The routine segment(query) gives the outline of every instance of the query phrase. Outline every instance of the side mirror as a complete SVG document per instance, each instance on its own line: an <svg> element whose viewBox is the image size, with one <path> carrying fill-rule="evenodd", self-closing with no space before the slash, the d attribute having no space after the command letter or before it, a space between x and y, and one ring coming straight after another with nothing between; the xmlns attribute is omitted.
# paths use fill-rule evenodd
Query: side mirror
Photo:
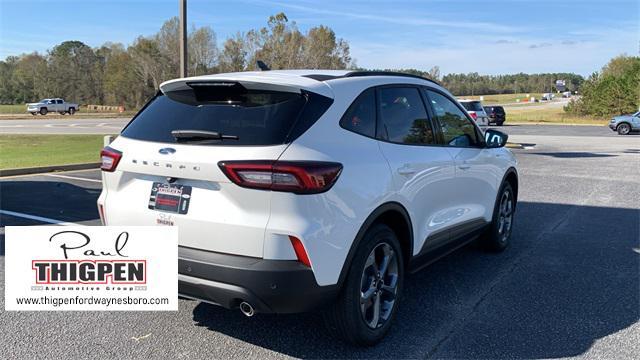
<svg viewBox="0 0 640 360"><path fill-rule="evenodd" d="M485 132L485 140L487 148L497 148L504 147L507 143L508 135L500 131L492 129L487 129Z"/></svg>

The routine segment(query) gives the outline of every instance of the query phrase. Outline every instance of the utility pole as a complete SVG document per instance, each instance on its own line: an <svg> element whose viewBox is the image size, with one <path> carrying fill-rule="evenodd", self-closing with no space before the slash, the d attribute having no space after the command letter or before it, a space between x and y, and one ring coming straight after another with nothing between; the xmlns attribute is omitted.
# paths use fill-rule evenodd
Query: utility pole
<svg viewBox="0 0 640 360"><path fill-rule="evenodd" d="M179 35L180 57L180 77L188 77L188 64L187 41L187 0L179 0L180 15L179 22Z"/></svg>

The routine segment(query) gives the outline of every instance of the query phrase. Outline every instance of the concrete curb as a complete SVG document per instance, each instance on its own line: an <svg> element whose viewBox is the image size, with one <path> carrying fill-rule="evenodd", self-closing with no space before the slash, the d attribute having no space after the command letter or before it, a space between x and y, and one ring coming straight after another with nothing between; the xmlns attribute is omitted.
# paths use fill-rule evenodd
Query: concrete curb
<svg viewBox="0 0 640 360"><path fill-rule="evenodd" d="M0 170L0 177L4 177L21 175L25 175L43 173L61 171L83 170L88 169L97 169L101 167L101 163L96 162L94 163L83 163L77 164L59 165L36 167L27 168L11 169L6 169Z"/></svg>

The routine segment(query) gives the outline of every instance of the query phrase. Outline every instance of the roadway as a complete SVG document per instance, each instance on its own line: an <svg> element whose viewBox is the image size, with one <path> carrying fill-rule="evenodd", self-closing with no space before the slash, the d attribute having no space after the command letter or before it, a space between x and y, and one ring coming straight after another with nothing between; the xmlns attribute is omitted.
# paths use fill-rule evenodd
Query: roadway
<svg viewBox="0 0 640 360"><path fill-rule="evenodd" d="M0 120L0 134L117 134L129 122L130 118L84 118L78 117L50 118L50 119L41 116L33 119L6 119Z"/></svg>
<svg viewBox="0 0 640 360"><path fill-rule="evenodd" d="M68 118L50 119L37 118L35 119L13 120L0 120L0 134L117 134L130 120L130 118ZM502 127L496 127L496 129L501 130L513 135L523 135L530 134L534 135L591 136L617 136L614 132L609 130L606 126L585 126L577 125L573 126L551 125L529 125L524 123L510 124L507 119L506 125ZM577 131L576 127L581 127Z"/></svg>
<svg viewBox="0 0 640 360"><path fill-rule="evenodd" d="M562 97L549 101L543 101L531 103L529 102L512 103L504 104L498 104L502 106L507 107L507 113L509 109L513 110L524 109L535 109L539 110L546 109L558 109L562 108L568 104L572 99L570 98L560 98ZM486 107L492 104L485 104Z"/></svg>

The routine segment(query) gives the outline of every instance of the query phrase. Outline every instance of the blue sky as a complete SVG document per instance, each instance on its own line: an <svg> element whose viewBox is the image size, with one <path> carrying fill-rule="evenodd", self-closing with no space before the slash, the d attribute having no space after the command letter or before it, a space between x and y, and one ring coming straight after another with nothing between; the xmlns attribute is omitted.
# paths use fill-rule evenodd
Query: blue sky
<svg viewBox="0 0 640 360"><path fill-rule="evenodd" d="M426 69L438 64L443 73L475 71L484 74L555 72L574 72L585 75L600 69L611 57L621 54L637 55L639 51L639 25L640 9L638 0L581 1L573 0L511 0L477 1L471 0L343 1L284 1L250 0L222 1L188 0L188 22L197 26L212 26L220 45L230 34L264 26L269 15L282 11L304 31L316 25L327 25L350 44L352 54L359 66L370 68L411 68ZM91 46L98 46L107 41L129 44L139 35L155 34L165 20L178 14L178 0L99 1L95 0L0 0L0 58L35 51L42 52L65 40L80 40Z"/></svg>

